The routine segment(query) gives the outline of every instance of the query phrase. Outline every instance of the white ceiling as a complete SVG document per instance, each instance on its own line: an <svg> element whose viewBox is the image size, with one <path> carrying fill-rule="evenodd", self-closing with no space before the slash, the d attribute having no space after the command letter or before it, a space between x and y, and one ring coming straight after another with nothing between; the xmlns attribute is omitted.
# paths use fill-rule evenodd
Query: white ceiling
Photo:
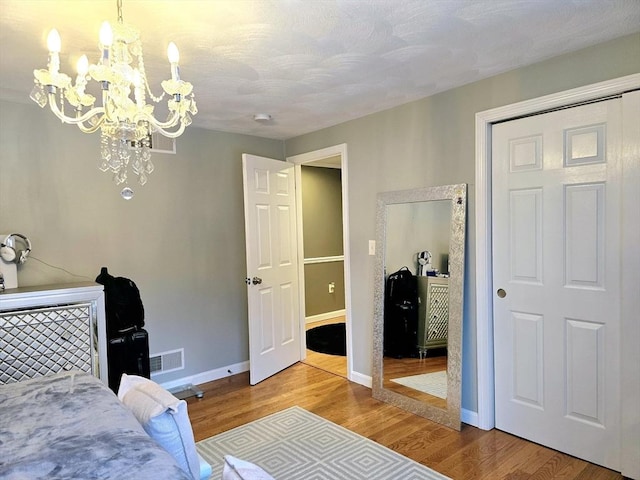
<svg viewBox="0 0 640 480"><path fill-rule="evenodd" d="M285 139L399 105L487 77L640 30L640 0L123 0L123 19L141 31L149 80L155 95L161 92L160 81L170 76L165 47L172 39L180 49L181 78L193 83L199 110L193 124L209 129ZM102 20L117 21L116 0L0 0L0 99L27 102L33 83L33 69L47 67L46 34L55 26L62 36L61 71L75 77L75 60L85 52L94 63L97 57L97 34ZM252 120L255 113L271 113L273 120L263 125Z"/></svg>

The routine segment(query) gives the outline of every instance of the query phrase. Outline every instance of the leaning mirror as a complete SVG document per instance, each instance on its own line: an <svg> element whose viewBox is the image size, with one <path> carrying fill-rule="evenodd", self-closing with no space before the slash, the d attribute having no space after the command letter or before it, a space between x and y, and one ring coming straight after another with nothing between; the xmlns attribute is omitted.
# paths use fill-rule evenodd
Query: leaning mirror
<svg viewBox="0 0 640 480"><path fill-rule="evenodd" d="M466 184L460 184L401 191L379 193L377 199L377 232L378 254L376 259L374 324L373 397L460 431L461 367L461 353L466 212Z"/></svg>

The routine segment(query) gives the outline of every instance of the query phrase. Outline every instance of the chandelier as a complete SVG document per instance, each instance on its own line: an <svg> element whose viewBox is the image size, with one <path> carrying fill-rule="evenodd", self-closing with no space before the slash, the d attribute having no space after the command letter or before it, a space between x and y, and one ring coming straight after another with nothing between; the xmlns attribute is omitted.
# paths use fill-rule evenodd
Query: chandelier
<svg viewBox="0 0 640 480"><path fill-rule="evenodd" d="M133 190L128 185L129 169L135 174L140 185L144 185L154 169L150 156L151 134L158 133L170 138L179 137L191 122L191 115L198 113L191 84L180 79L178 48L172 41L167 50L172 78L161 82L164 93L156 97L150 90L145 69L139 31L124 23L122 17L122 0L117 0L118 23L112 27L107 21L103 22L99 36L100 57L96 64L90 64L86 55L82 55L78 61L75 82L67 75L60 72L61 39L55 28L49 33L47 42L49 51L48 68L34 70L35 85L30 97L43 108L48 103L53 114L64 123L77 125L82 132L88 133L101 132L101 156L98 168L104 172L111 172L117 185L125 184L120 194L126 199L132 198ZM154 117L154 106L146 103L147 95L154 103L160 103L167 94L167 118L162 122ZM96 97L86 91L93 85L102 103L96 107Z"/></svg>

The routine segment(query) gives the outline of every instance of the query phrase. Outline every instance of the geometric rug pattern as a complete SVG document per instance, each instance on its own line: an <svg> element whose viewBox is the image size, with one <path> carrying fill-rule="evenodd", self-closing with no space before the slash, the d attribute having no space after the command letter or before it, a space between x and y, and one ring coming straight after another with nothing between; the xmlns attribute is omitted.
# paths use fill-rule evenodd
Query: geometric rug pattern
<svg viewBox="0 0 640 480"><path fill-rule="evenodd" d="M427 374L423 374L391 379L391 381L419 391L444 399L447 398L447 371L440 371Z"/></svg>
<svg viewBox="0 0 640 480"><path fill-rule="evenodd" d="M212 466L212 480L221 478L224 455L229 454L258 465L277 480L445 480L449 478L362 436L299 407L295 406L198 442L196 446L198 451Z"/></svg>

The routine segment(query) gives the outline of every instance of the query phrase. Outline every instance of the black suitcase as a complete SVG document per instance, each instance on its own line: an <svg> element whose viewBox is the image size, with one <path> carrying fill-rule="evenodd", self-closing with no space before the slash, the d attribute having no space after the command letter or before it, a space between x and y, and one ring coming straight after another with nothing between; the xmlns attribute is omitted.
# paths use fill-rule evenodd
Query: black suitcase
<svg viewBox="0 0 640 480"><path fill-rule="evenodd" d="M411 273L407 267L403 268L389 275L385 287L385 291L383 347L385 356L399 358L417 356L418 306L417 278Z"/></svg>
<svg viewBox="0 0 640 480"><path fill-rule="evenodd" d="M134 329L134 330L120 334L109 339L107 351L108 359L108 379L109 387L117 394L122 374L126 373L150 378L149 344L147 331L143 329Z"/></svg>

